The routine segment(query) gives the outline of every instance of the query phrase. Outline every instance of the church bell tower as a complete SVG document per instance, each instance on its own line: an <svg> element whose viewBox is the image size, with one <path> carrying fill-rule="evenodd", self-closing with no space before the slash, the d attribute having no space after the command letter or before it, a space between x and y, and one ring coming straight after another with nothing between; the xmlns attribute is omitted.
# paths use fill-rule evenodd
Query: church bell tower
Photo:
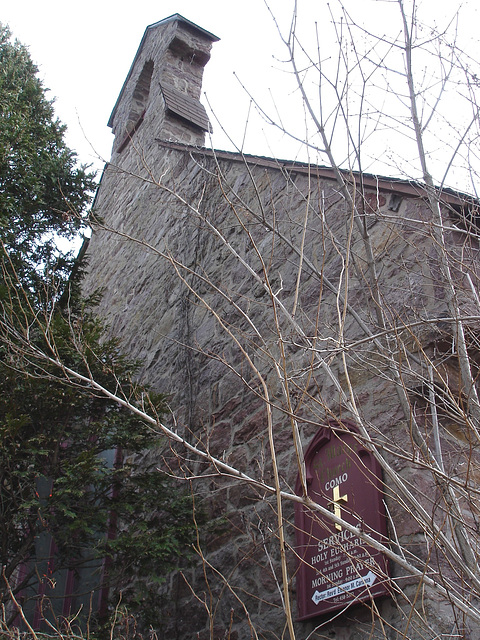
<svg viewBox="0 0 480 640"><path fill-rule="evenodd" d="M200 101L203 71L210 57L210 50L213 42L218 41L217 37L178 14L169 17L147 27L129 72L108 122L115 136L112 161L121 160L117 156L126 152L129 146L143 149L151 143L153 138L203 146L205 141L205 133L209 131L210 124L204 107Z"/></svg>

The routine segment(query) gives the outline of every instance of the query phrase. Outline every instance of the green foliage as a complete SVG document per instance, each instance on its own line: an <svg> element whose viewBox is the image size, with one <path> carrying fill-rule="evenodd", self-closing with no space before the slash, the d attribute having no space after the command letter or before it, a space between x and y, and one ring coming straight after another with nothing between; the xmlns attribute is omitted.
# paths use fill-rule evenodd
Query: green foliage
<svg viewBox="0 0 480 640"><path fill-rule="evenodd" d="M36 286L39 274L54 269L59 273L68 274L72 262L58 251L54 236L70 238L84 226L83 217L94 187L94 177L86 167L78 167L76 155L66 145L64 139L65 128L54 115L53 102L46 97L46 91L37 75L37 69L31 59L27 48L16 41L12 43L10 31L0 24L0 237L24 285Z"/></svg>
<svg viewBox="0 0 480 640"><path fill-rule="evenodd" d="M168 477L158 472L154 465L141 473L135 472L130 476L128 484L121 480L119 498L115 502L115 509L121 523L116 537L107 543L107 555L112 559L111 568L111 577L116 585L120 586L122 603L131 614L137 615L143 628L154 627L158 625L155 602L158 597L155 586L164 582L167 573L179 566L186 567L193 557L193 543L195 536L192 514L193 503L187 487L178 486ZM197 525L203 525L203 515L197 511L195 518ZM136 526L125 526L125 522L136 523Z"/></svg>
<svg viewBox="0 0 480 640"><path fill-rule="evenodd" d="M16 584L17 591L36 580L37 569L44 560L37 540L45 532L56 543L55 569L77 568L95 558L110 558L109 579L114 593L121 587L125 589L132 606L141 608L145 583L156 581L188 555L194 534L191 497L153 466L136 468L133 454L155 449L158 439L147 425L113 401L92 392L87 385L67 384L59 378L54 365L31 365L22 371L13 367L14 360L8 354L0 364L0 560L10 580L22 564L29 567L24 583ZM57 310L51 322L49 336L63 362L86 376L91 376L113 393L121 388L131 402L145 401L147 391L130 382L136 368L119 354L117 342L105 338L101 323L82 307L75 309L71 300L68 313ZM164 409L164 397L148 395L150 408L160 415ZM45 337L40 332L36 345L45 350ZM114 451L117 459L112 465Z"/></svg>

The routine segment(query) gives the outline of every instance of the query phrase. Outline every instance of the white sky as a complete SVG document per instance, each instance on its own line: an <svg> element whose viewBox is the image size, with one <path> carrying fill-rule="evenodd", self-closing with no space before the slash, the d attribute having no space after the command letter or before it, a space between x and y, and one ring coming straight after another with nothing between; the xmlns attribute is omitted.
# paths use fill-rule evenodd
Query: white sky
<svg viewBox="0 0 480 640"><path fill-rule="evenodd" d="M251 118L245 133L245 125L250 102L234 75L235 71L251 92L270 108L273 104L269 93L271 89L279 108L286 106L293 93L290 76L281 62L285 54L272 20L263 0L243 0L239 2L224 0L141 0L136 3L107 0L84 0L78 3L61 0L4 0L0 13L0 21L9 25L15 37L28 46L45 84L56 99L57 116L68 126L68 144L77 151L82 162L93 162L98 169L103 165L97 158L109 159L113 137L106 124L145 29L148 25L177 12L222 39L213 45L212 57L205 70L203 89L213 110L236 143L241 146L243 138L245 152L289 158L297 156L299 144L290 142L256 117ZM346 0L346 4L375 32L382 31L391 20L393 4L390 0ZM319 31L323 36L323 25L329 20L326 0L298 0L299 11L304 20L302 27L307 42L315 47L314 24L317 20ZM479 26L476 0L465 0L467 18L461 26L468 42L475 36ZM444 14L452 15L459 4L452 0L423 0L424 5L433 9L432 17L442 21ZM271 0L271 5L283 27L289 24L294 0ZM233 148L212 116L214 131L213 145L218 148ZM287 107L286 117L303 122L303 112ZM382 173L394 173L386 168Z"/></svg>
<svg viewBox="0 0 480 640"><path fill-rule="evenodd" d="M237 71L246 83L252 85L269 74L272 61L271 46L273 27L262 0L243 0L235 3L221 0L141 0L135 3L109 0L84 0L80 2L68 2L64 0L9 0L0 11L0 21L8 24L15 37L27 45L45 83L55 97L57 114L69 129L68 143L79 153L82 161L95 161L95 155L89 143L103 159L109 160L113 137L106 124L146 27L176 12L221 38L213 47L212 57L205 70L203 89L229 129L233 113L236 121L244 121L249 104L232 72ZM219 140L218 148L228 146L225 140ZM214 124L215 133L220 133L220 127ZM280 0L286 7L290 0Z"/></svg>

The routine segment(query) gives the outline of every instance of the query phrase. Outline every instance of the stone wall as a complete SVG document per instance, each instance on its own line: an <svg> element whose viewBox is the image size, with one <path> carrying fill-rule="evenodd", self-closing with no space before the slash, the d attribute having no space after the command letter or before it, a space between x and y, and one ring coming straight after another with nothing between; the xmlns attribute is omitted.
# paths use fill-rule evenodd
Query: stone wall
<svg viewBox="0 0 480 640"><path fill-rule="evenodd" d="M292 396L303 447L327 418L352 417L337 389L319 365L312 366L312 352L299 341L299 335L316 336L318 352L328 354L330 368L346 391L351 385L362 420L372 426L377 442L387 442L393 450L408 450L406 421L385 364L366 338L361 323L377 332L376 308L368 278L365 245L355 231L351 238L344 202L334 180L318 177L314 168L283 169L257 159L247 166L241 158L158 142L155 162L143 176L133 176L112 166L107 169L97 201L97 210L110 230L97 228L89 245L86 290L103 289L99 311L122 342L122 349L141 363L140 378L169 396L177 431L243 472L272 485L273 475L265 399L249 359L265 378L273 406L273 433L282 489L291 490L298 472L294 441L281 379L273 366L279 359L279 331L284 337ZM164 638L209 637L205 607L190 592L215 594L214 621L220 635L231 628L231 638L247 638L249 625L254 623L260 638L281 637L283 625L274 499L235 480L220 477L179 448L175 449L184 469L207 478L196 483L198 504L209 513L210 525L203 533L203 551L208 565L170 576L158 600L163 608ZM367 191L366 203L374 197L381 206L366 209L365 216L377 261L383 303L394 321L437 313L444 294L436 275L437 260L433 244L425 242L423 200L404 196L398 209L398 193ZM344 339L360 345L347 357L348 380L338 343L338 291L347 286L349 303L359 317L348 311L343 327ZM410 546L423 538L416 523L392 500L390 506L399 540ZM405 460L390 458L396 470L429 493L431 479ZM357 637L349 629L352 618L368 626L370 613L354 609L335 621L335 637ZM264 286L266 273L284 306L291 312L299 283L295 320L300 329L294 332ZM398 610L387 600L378 604L382 614L401 625ZM293 506L285 503L289 545L293 545ZM350 245L353 267L345 284L345 247ZM292 572L291 595L295 601L294 554L290 551L288 562ZM303 261L300 277L298 248L303 246ZM299 623L300 634L305 634L310 624ZM228 588L219 577L228 575Z"/></svg>
<svg viewBox="0 0 480 640"><path fill-rule="evenodd" d="M417 407L415 392L425 374L425 362L438 356L439 343L449 337L432 317L445 315L445 285L441 277L440 254L430 232L432 215L425 203L425 193L418 185L344 174L356 206L353 213L330 169L205 150L190 146L192 127L176 119L176 142L155 140L166 132L155 62L145 120L123 151L116 151L103 177L94 210L99 220L87 250L88 270L83 290L104 293L97 312L108 321L111 333L121 339L122 350L140 362L139 378L167 396L173 412L168 425L209 454L259 481L257 487L225 475L215 466L192 456L180 445L165 448L157 461L193 477L197 504L209 517L200 534L201 553L194 566L169 576L157 595L160 638L286 638L276 498L260 486L274 484L273 450L278 467L280 489L291 493L299 470L295 447L305 447L325 420L348 418L362 422L394 471L411 487L427 510L439 497L438 488L419 461L410 426ZM416 609L417 582L405 575L400 582L403 590L370 606L352 607L330 620L295 624L299 638L417 638L450 632L453 620L445 599L431 593ZM182 43L169 48L179 24L168 23L159 34L148 33L115 113L114 130L118 138L131 107L128 98L148 60L168 57L168 74L173 68L170 57L186 48ZM428 553L424 532L403 501L395 497L389 477L384 478L393 548L401 546L423 559ZM295 609L295 568L293 506L288 500L283 502L290 598ZM461 230L449 232L450 251L471 267L474 282L477 250ZM453 428L443 434L446 464L454 468L462 454ZM407 410L396 393L399 383L412 391ZM181 63L169 81L181 86L185 68ZM191 50L208 52L210 42L191 42ZM405 572L392 564L392 575L395 580ZM466 310L472 298L466 294L460 303ZM199 98L196 79L190 92ZM463 270L453 275L462 285ZM273 429L267 428L270 409ZM449 380L457 374L453 363Z"/></svg>

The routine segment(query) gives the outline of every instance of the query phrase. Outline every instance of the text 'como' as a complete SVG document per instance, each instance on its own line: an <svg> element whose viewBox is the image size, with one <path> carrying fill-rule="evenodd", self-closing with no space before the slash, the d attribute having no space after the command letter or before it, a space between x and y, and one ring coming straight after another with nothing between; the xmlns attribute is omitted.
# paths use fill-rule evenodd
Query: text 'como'
<svg viewBox="0 0 480 640"><path fill-rule="evenodd" d="M347 481L348 477L348 473L345 473L340 476L338 476L335 478L325 483L325 491L327 491Z"/></svg>

